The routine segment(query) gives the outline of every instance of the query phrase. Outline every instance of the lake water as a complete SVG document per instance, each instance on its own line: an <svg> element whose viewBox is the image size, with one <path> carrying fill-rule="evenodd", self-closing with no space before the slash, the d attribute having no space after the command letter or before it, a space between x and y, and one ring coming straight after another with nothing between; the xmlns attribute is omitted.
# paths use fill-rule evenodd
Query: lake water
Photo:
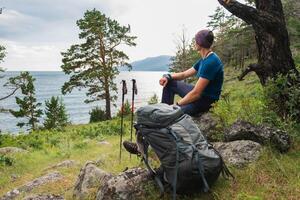
<svg viewBox="0 0 300 200"><path fill-rule="evenodd" d="M103 109L105 109L105 101L94 102L89 104L85 104L84 101L86 97L84 89L80 91L75 89L71 93L64 95L61 94L61 88L64 83L69 80L69 77L62 72L30 72L36 80L34 84L35 85L37 101L43 104L41 108L44 109L44 102L54 96L62 96L71 123L76 124L84 124L89 122L89 112L94 106L99 106ZM147 101L155 94L160 98L161 98L162 87L159 85L158 80L165 72L135 72L122 72L117 76L116 81L118 88L118 100L115 102L117 106L116 107L112 106L112 115L115 115L121 106L121 80L126 80L128 90L128 94L125 96L125 100L128 99L131 103L132 89L132 83L131 79L136 79L137 85L138 93L135 97L135 107L136 109L142 106L147 105ZM20 120L7 113L0 113L0 130L3 132L9 132L16 133L20 131L24 131L24 129L20 129L16 125ZM20 72L5 72L5 77L0 80L0 98L8 94L9 90L3 87L2 86L9 77L17 76ZM0 107L8 109L18 109L14 96L13 96L0 102ZM20 96L20 91L15 94Z"/></svg>

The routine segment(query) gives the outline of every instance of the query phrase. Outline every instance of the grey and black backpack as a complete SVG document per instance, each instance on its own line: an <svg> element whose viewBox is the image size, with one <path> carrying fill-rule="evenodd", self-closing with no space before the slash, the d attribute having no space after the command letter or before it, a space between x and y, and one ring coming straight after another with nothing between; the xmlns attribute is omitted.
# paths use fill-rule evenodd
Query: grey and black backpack
<svg viewBox="0 0 300 200"><path fill-rule="evenodd" d="M143 156L143 159L148 169L152 174L159 186L162 194L166 185L170 186L173 191L173 199L176 199L176 193L181 194L189 194L202 191L205 192L209 191L209 187L217 180L221 172L228 177L229 175L233 177L225 165L220 155L207 141L189 115L183 113L179 106L172 106L165 104L156 104L142 107L137 110L137 123L134 125L137 133L137 142L139 149ZM150 145L159 159L161 164L159 174L151 168L148 158L148 148Z"/></svg>

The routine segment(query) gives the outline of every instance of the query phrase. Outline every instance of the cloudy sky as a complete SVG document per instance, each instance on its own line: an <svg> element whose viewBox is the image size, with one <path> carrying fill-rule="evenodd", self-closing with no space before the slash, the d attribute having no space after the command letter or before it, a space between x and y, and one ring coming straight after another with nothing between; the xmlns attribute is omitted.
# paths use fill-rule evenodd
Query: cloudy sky
<svg viewBox="0 0 300 200"><path fill-rule="evenodd" d="M79 43L78 36L79 31L76 25L76 21L81 18L86 10L96 8L111 18L116 19L120 24L125 25L130 24L132 30L132 34L138 37L136 47L124 48L129 57L131 62L149 57L164 55L173 55L175 51L175 41L182 31L183 26L186 30L190 40L199 29L205 28L209 19L208 16L212 14L218 5L217 0L190 0L186 1L182 0L0 0L0 7L5 7L0 17L0 44L4 45L7 49L8 54L1 66L9 70L60 71L61 59L60 52L64 51L73 44Z"/></svg>

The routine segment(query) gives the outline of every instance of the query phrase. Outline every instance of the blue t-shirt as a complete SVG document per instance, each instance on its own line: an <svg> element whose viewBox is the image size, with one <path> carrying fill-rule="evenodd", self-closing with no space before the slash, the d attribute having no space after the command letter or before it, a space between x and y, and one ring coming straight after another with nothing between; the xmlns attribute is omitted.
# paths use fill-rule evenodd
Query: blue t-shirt
<svg viewBox="0 0 300 200"><path fill-rule="evenodd" d="M209 80L209 83L204 90L202 94L202 96L207 96L215 100L218 100L220 96L222 88L224 77L223 63L222 63L220 59L215 53L211 53L209 56L203 59L199 59L193 66L193 67L197 72L196 76L199 78L201 77Z"/></svg>

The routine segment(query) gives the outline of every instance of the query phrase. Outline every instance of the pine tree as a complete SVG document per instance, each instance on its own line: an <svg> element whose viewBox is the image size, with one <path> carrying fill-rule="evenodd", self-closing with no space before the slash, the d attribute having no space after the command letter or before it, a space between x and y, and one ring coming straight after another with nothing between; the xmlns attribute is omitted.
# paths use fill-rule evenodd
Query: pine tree
<svg viewBox="0 0 300 200"><path fill-rule="evenodd" d="M130 31L130 26L121 26L116 20L112 20L96 9L90 11L86 11L84 17L76 22L80 30L79 38L84 42L81 44L72 45L66 52L62 53L63 59L63 63L62 68L65 73L71 75L70 80L63 85L62 90L63 94L70 92L75 88L87 88L88 92L85 94L89 97L84 102L88 103L105 99L105 105L106 119L111 119L111 102L115 101L118 97L114 94L118 91L114 81L116 76L119 73L118 66L126 66L131 67L128 62L127 64L128 56L117 48L121 45L135 46L134 40L137 38L129 35Z"/></svg>
<svg viewBox="0 0 300 200"><path fill-rule="evenodd" d="M104 111L99 107L98 106L94 108L89 112L90 116L90 123L105 121L106 120L105 111Z"/></svg>
<svg viewBox="0 0 300 200"><path fill-rule="evenodd" d="M52 96L50 100L46 100L45 103L46 109L45 107L45 112L46 118L44 122L44 127L47 129L60 129L64 127L69 123L68 120L68 116L66 113L65 105L64 104L62 99L61 98Z"/></svg>
<svg viewBox="0 0 300 200"><path fill-rule="evenodd" d="M20 122L16 125L20 127L27 126L30 128L27 130L33 130L37 129L37 124L42 114L42 110L37 108L41 106L41 103L36 103L34 83L35 79L35 78L32 77L29 72L21 72L19 76L13 77L9 79L9 83L11 86L15 86L16 88L20 88L23 96L22 98L18 97L16 97L16 102L19 106L20 108L18 111L10 110L11 114L16 117L19 118L26 118L28 122Z"/></svg>

